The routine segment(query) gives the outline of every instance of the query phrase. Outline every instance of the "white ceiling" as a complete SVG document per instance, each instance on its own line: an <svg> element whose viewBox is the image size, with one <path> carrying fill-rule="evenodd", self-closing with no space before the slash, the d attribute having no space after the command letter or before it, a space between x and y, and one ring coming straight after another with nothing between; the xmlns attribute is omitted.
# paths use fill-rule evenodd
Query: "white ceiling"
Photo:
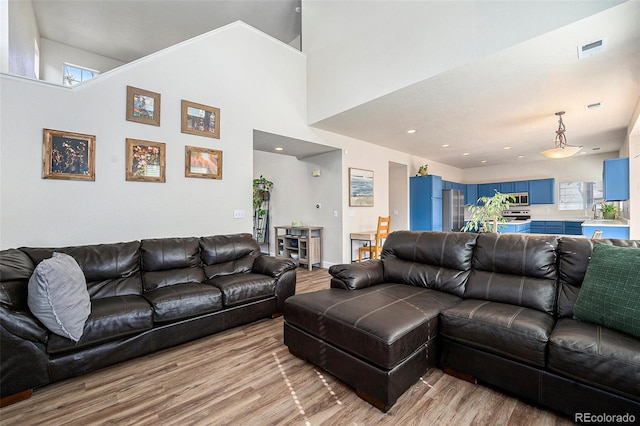
<svg viewBox="0 0 640 426"><path fill-rule="evenodd" d="M558 118L553 113L563 109L568 143L581 146L586 154L617 151L624 140L634 108L640 96L640 1L629 1L600 13L479 60L409 86L318 122L314 126L460 168L467 168L517 161L527 162L545 159L539 152L552 147ZM226 1L212 0L190 1L146 0L126 1L104 0L100 1L32 0L42 37L125 62L131 61L163 48L239 19L289 44L300 35L300 0ZM608 47L599 54L578 60L577 47L602 37L607 37ZM278 139L259 131L256 149L268 150ZM309 153L300 145L296 154L300 158L323 149L311 143ZM585 105L602 102L601 108L587 111ZM407 129L416 129L416 134L406 134Z"/></svg>

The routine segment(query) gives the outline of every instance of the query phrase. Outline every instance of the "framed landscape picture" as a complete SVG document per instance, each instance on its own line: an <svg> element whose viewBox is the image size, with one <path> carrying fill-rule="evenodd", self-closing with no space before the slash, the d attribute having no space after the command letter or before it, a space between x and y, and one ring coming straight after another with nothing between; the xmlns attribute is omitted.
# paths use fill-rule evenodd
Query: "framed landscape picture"
<svg viewBox="0 0 640 426"><path fill-rule="evenodd" d="M222 151L218 150L197 147L189 146L185 146L185 177L192 177L216 179L222 179Z"/></svg>
<svg viewBox="0 0 640 426"><path fill-rule="evenodd" d="M349 205L356 207L372 207L374 204L373 181L373 171L354 168L349 168Z"/></svg>
<svg viewBox="0 0 640 426"><path fill-rule="evenodd" d="M215 138L220 138L220 109L213 107L182 100L182 124L181 128L183 133L193 134L203 136Z"/></svg>
<svg viewBox="0 0 640 426"><path fill-rule="evenodd" d="M95 181L95 144L96 136L90 135L56 130L48 129L43 129L43 170L42 177L46 179L84 180Z"/></svg>
<svg viewBox="0 0 640 426"><path fill-rule="evenodd" d="M127 94L126 117L127 120L151 125L160 126L161 100L161 96L160 94L130 86L127 86Z"/></svg>
<svg viewBox="0 0 640 426"><path fill-rule="evenodd" d="M127 165L126 174L126 181L165 182L166 147L165 143L126 138L126 161Z"/></svg>

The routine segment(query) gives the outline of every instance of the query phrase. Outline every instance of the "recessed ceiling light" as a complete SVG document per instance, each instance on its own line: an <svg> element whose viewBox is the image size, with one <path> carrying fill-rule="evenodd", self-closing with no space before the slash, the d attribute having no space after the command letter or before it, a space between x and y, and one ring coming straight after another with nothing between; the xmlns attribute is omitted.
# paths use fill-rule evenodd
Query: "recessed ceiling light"
<svg viewBox="0 0 640 426"><path fill-rule="evenodd" d="M511 146L506 146L502 149L507 150L511 149Z"/></svg>
<svg viewBox="0 0 640 426"><path fill-rule="evenodd" d="M414 129L411 129L407 130L408 135L409 134L413 134L416 133L416 130Z"/></svg>
<svg viewBox="0 0 640 426"><path fill-rule="evenodd" d="M282 147L275 147L274 150L277 151L282 151L285 149Z"/></svg>
<svg viewBox="0 0 640 426"><path fill-rule="evenodd" d="M525 158L525 156L523 155L518 155L519 156L516 158L522 159L520 158Z"/></svg>
<svg viewBox="0 0 640 426"><path fill-rule="evenodd" d="M468 156L471 154L469 152L465 152L464 154L463 152L463 156Z"/></svg>
<svg viewBox="0 0 640 426"><path fill-rule="evenodd" d="M487 160L481 160L481 163L487 163Z"/></svg>
<svg viewBox="0 0 640 426"><path fill-rule="evenodd" d="M444 144L441 146L445 148L450 147L450 144Z"/></svg>

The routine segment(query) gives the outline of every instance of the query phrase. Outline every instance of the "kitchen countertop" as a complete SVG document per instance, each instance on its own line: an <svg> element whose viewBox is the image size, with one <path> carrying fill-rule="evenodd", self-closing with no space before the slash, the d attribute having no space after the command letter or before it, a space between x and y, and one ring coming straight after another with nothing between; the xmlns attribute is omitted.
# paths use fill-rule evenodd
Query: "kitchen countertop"
<svg viewBox="0 0 640 426"><path fill-rule="evenodd" d="M620 227L629 227L628 221L626 219L606 220L599 219L597 220L590 219L586 220L582 223L582 226L588 226L607 227L611 226Z"/></svg>

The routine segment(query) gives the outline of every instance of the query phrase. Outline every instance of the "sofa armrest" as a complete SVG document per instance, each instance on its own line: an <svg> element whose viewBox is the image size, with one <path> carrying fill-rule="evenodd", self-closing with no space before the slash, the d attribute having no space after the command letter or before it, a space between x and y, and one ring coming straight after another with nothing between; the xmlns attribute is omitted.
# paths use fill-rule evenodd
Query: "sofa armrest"
<svg viewBox="0 0 640 426"><path fill-rule="evenodd" d="M255 259L252 269L252 273L267 275L275 278L275 294L277 301L276 313L280 313L284 311L284 301L289 297L295 294L296 286L296 264L290 259L279 259L272 256L262 255Z"/></svg>
<svg viewBox="0 0 640 426"><path fill-rule="evenodd" d="M12 334L23 339L43 344L47 342L48 332L47 328L42 325L30 312L26 311L12 309L4 304L0 303L0 321L5 329Z"/></svg>
<svg viewBox="0 0 640 426"><path fill-rule="evenodd" d="M261 255L255 259L252 268L252 272L255 273L266 275L277 278L284 274L285 272L296 269L296 264L290 259L278 259L274 257L265 255Z"/></svg>
<svg viewBox="0 0 640 426"><path fill-rule="evenodd" d="M381 260L377 259L373 259L360 263L334 265L330 267L329 272L332 276L331 285L332 288L341 288L351 290L361 289L382 283L384 281L383 264Z"/></svg>

